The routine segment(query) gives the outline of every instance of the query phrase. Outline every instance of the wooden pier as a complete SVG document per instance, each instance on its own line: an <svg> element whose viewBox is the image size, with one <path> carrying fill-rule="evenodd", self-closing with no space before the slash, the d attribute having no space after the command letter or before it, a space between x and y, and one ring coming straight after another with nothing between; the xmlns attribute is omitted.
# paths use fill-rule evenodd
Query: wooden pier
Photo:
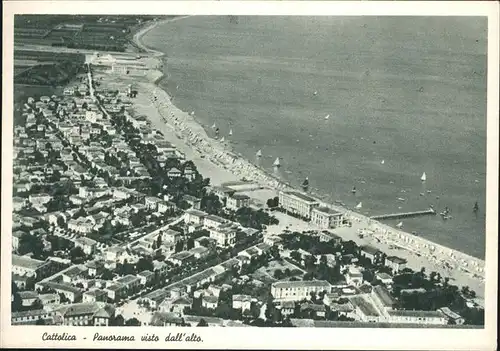
<svg viewBox="0 0 500 351"><path fill-rule="evenodd" d="M415 217L427 215L436 215L436 211L434 209L430 208L429 209L421 211L408 212L400 213L387 214L383 215L372 216L369 218L375 220L394 219L398 219Z"/></svg>

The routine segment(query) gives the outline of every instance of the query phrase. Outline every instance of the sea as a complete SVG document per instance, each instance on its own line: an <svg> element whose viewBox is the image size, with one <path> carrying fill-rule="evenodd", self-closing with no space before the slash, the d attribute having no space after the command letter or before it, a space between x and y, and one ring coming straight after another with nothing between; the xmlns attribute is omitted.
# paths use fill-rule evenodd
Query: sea
<svg viewBox="0 0 500 351"><path fill-rule="evenodd" d="M449 207L451 219L445 220L439 215L383 222L392 226L402 222L403 230L480 258L485 256L486 128L487 17L374 17L195 16L157 26L143 37L143 43L165 53L164 62L165 78L159 83L173 98L173 103L183 110L194 114L210 136L215 137L214 122L234 151L274 173L272 164L278 156L282 165L276 174L297 187L308 177L310 185L309 191L325 195L327 200L341 202L351 209L361 203L360 212L366 215L376 215L424 210L432 206L439 212ZM256 158L257 150L262 150L263 158ZM476 201L479 207L477 214L472 210ZM420 181L425 171L426 182Z"/></svg>

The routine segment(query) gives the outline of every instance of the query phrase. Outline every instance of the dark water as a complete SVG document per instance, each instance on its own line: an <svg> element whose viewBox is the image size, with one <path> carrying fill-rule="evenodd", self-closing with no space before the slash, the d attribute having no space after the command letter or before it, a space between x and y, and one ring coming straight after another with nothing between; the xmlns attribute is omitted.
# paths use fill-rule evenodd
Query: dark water
<svg viewBox="0 0 500 351"><path fill-rule="evenodd" d="M173 102L185 111L195 111L197 119L208 128L215 122L226 139L230 139L235 150L253 161L259 148L263 151L262 165L268 169L277 156L282 157L281 175L294 184L299 184L309 175L311 187L352 207L362 201L364 214L382 214L426 209L431 203L438 211L450 206L453 218L444 222L440 216L409 219L403 221L405 231L415 231L424 237L484 259L485 239L486 109L486 18L400 17L238 17L238 24L224 16L200 16L162 25L147 34L144 39L145 44L166 53L167 78L161 84L174 98ZM472 211L475 201L479 203L480 211L477 217ZM423 172L428 176L424 185L420 179ZM350 191L354 185L357 189L355 196ZM232 128L233 137L227 135Z"/></svg>

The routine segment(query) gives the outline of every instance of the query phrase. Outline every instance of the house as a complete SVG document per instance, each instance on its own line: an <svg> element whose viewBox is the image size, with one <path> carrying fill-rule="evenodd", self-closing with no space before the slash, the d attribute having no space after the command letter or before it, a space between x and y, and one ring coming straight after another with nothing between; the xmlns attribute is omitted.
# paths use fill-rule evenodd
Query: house
<svg viewBox="0 0 500 351"><path fill-rule="evenodd" d="M228 222L227 220L221 217L214 215L207 215L204 219L203 225L207 228L217 228L221 226L223 224Z"/></svg>
<svg viewBox="0 0 500 351"><path fill-rule="evenodd" d="M357 286L355 287L360 286L363 282L363 275L359 269L351 266L352 267L349 267L345 275L345 277L347 284Z"/></svg>
<svg viewBox="0 0 500 351"><path fill-rule="evenodd" d="M153 315L149 324L151 326L159 326L163 327L168 326L182 326L183 324L183 319L176 314L177 313L165 312L155 312Z"/></svg>
<svg viewBox="0 0 500 351"><path fill-rule="evenodd" d="M354 306L349 302L341 304L339 303L332 303L329 305L330 309L331 312L335 312L337 314L337 318L342 316L350 318L356 319L356 316L354 312Z"/></svg>
<svg viewBox="0 0 500 351"><path fill-rule="evenodd" d="M385 285L390 286L393 284L393 277L388 274L384 272L379 272L375 274L376 279L380 280L381 283Z"/></svg>
<svg viewBox="0 0 500 351"><path fill-rule="evenodd" d="M120 299L126 296L126 288L123 284L115 283L103 289L106 291L107 295L110 300L115 301Z"/></svg>
<svg viewBox="0 0 500 351"><path fill-rule="evenodd" d="M144 296L140 301L144 304L148 305L153 310L159 307L160 303L166 298L167 298L169 294L164 290L163 289L159 289L151 292Z"/></svg>
<svg viewBox="0 0 500 351"><path fill-rule="evenodd" d="M284 209L286 213L290 213L307 219L311 219L312 209L319 206L319 202L316 200L304 194L298 192L292 191L280 191L278 196L279 200L279 206Z"/></svg>
<svg viewBox="0 0 500 351"><path fill-rule="evenodd" d="M120 261L122 257L126 254L126 250L123 247L119 246L114 246L109 248L108 248L106 252L106 259L109 261Z"/></svg>
<svg viewBox="0 0 500 351"><path fill-rule="evenodd" d="M182 251L172 255L167 259L174 264L181 266L193 261L195 259L195 255L193 253L186 251Z"/></svg>
<svg viewBox="0 0 500 351"><path fill-rule="evenodd" d="M174 245L178 243L182 238L182 233L180 232L169 228L163 232L162 233L162 241L166 242L170 242L174 244Z"/></svg>
<svg viewBox="0 0 500 351"><path fill-rule="evenodd" d="M210 238L211 238L215 239L218 246L222 247L226 247L234 245L236 242L236 235L237 229L233 227L229 226L224 226L226 227L222 227L211 229L210 232Z"/></svg>
<svg viewBox="0 0 500 351"><path fill-rule="evenodd" d="M11 276L12 282L16 285L18 289L25 289L28 282L29 279L30 281L30 277L26 276L23 275L23 276L16 274L12 274Z"/></svg>
<svg viewBox="0 0 500 351"><path fill-rule="evenodd" d="M60 303L60 298L59 294L55 293L50 293L46 294L39 294L38 298L40 302L44 307L45 310L45 308L49 308L52 306L59 305Z"/></svg>
<svg viewBox="0 0 500 351"><path fill-rule="evenodd" d="M75 265L67 269L61 274L63 282L72 284L75 283L84 276L87 271L86 267L82 265Z"/></svg>
<svg viewBox="0 0 500 351"><path fill-rule="evenodd" d="M68 228L68 230L76 232L76 233L85 234L91 233L96 223L92 216L87 216L89 217L80 217L76 219L70 219L67 224Z"/></svg>
<svg viewBox="0 0 500 351"><path fill-rule="evenodd" d="M285 318L290 316L294 314L295 310L295 302L293 301L283 301L281 302L280 302L279 306L281 313L282 317Z"/></svg>
<svg viewBox="0 0 500 351"><path fill-rule="evenodd" d="M207 323L208 327L224 327L224 320L220 318L214 317L199 316L189 315L184 315L184 319L185 323L193 327L198 325L199 324L201 320L203 320Z"/></svg>
<svg viewBox="0 0 500 351"><path fill-rule="evenodd" d="M19 231L14 231L12 234L12 249L13 251L17 251L18 250L21 239L26 233L22 231L18 230Z"/></svg>
<svg viewBox="0 0 500 351"><path fill-rule="evenodd" d="M232 305L233 309L239 309L243 311L248 310L250 310L252 301L252 297L249 295L233 295L232 301Z"/></svg>
<svg viewBox="0 0 500 351"><path fill-rule="evenodd" d="M132 275L127 275L125 276L120 278L116 280L117 283L124 286L126 290L126 292L130 294L132 292L137 291L140 286L141 279L139 277Z"/></svg>
<svg viewBox="0 0 500 351"><path fill-rule="evenodd" d="M302 315L306 314L306 318L319 319L324 319L326 315L326 306L322 304L308 303L303 303L300 307L300 311Z"/></svg>
<svg viewBox="0 0 500 351"><path fill-rule="evenodd" d="M80 301L82 297L82 291L78 288L66 283L58 283L50 281L45 282L41 282L37 283L35 287L42 289L44 286L57 292L56 293L64 295L66 299L67 299L72 303Z"/></svg>
<svg viewBox="0 0 500 351"><path fill-rule="evenodd" d="M376 259L378 259L378 258L382 252L376 248L372 246L368 245L364 245L360 247L360 251L361 255L370 260L371 263L375 263Z"/></svg>
<svg viewBox="0 0 500 351"><path fill-rule="evenodd" d="M274 235L266 235L265 237L264 235L263 242L266 244L271 246L275 246L281 249L283 248L283 243L282 245L283 240L280 236Z"/></svg>
<svg viewBox="0 0 500 351"><path fill-rule="evenodd" d="M200 247L205 247L211 250L215 249L217 242L215 239L209 237L203 236L195 239L194 238L194 242L195 248Z"/></svg>
<svg viewBox="0 0 500 351"><path fill-rule="evenodd" d="M219 187L213 187L211 190L212 193L218 196L220 201L223 202L229 197L234 195L236 192L236 191L230 188L223 186Z"/></svg>
<svg viewBox="0 0 500 351"><path fill-rule="evenodd" d="M201 300L202 307L209 309L216 309L218 305L218 298L215 296L203 296Z"/></svg>
<svg viewBox="0 0 500 351"><path fill-rule="evenodd" d="M324 291L329 292L331 288L331 284L326 281L322 280L317 280L313 281L279 281L271 284L271 294L275 299L280 300L299 301L303 299L311 299L311 293L317 293Z"/></svg>
<svg viewBox="0 0 500 351"><path fill-rule="evenodd" d="M108 297L108 295L106 291L99 289L93 289L83 293L83 296L82 301L85 302L106 302Z"/></svg>
<svg viewBox="0 0 500 351"><path fill-rule="evenodd" d="M234 195L227 197L226 207L231 210L236 211L241 208L244 207L249 207L250 197L246 195L242 194L232 194Z"/></svg>
<svg viewBox="0 0 500 351"><path fill-rule="evenodd" d="M43 205L47 203L51 200L52 196L48 195L50 194L43 193L39 193L41 194L35 194L29 195L28 199L31 204L34 205Z"/></svg>
<svg viewBox="0 0 500 351"><path fill-rule="evenodd" d="M76 247L81 247L83 251L86 255L92 255L96 249L97 243L95 240L88 238L84 237L80 237L74 240L75 246Z"/></svg>
<svg viewBox="0 0 500 351"><path fill-rule="evenodd" d="M22 291L18 293L18 294L21 300L21 305L24 306L31 306L36 302L40 299L39 298L38 293L37 293L33 291Z"/></svg>
<svg viewBox="0 0 500 351"><path fill-rule="evenodd" d="M159 201L158 204L157 210L159 213L163 213L177 209L175 203L168 201Z"/></svg>
<svg viewBox="0 0 500 351"><path fill-rule="evenodd" d="M12 254L12 264L11 269L13 274L30 276L36 278L40 275L42 275L43 268L46 264L46 262L38 260L33 259L26 256L21 256Z"/></svg>
<svg viewBox="0 0 500 351"><path fill-rule="evenodd" d="M193 254L195 259L200 259L205 257L209 254L210 250L208 248L201 246L199 247L192 248L192 249L188 251Z"/></svg>
<svg viewBox="0 0 500 351"><path fill-rule="evenodd" d="M163 201L160 198L151 196L148 196L144 198L145 207L149 210L154 211L156 211L158 207L158 204Z"/></svg>
<svg viewBox="0 0 500 351"><path fill-rule="evenodd" d="M311 211L311 223L323 229L336 228L341 226L343 222L344 218L343 214L330 208L326 207L314 207Z"/></svg>
<svg viewBox="0 0 500 351"><path fill-rule="evenodd" d="M184 195L183 198L183 200L187 202L192 208L198 210L200 209L201 199L190 195Z"/></svg>
<svg viewBox="0 0 500 351"><path fill-rule="evenodd" d="M193 306L192 305L193 301L194 300L188 297L179 297L177 298L176 298L171 301L165 300L166 306L164 306L164 311L167 312L173 312L178 314L181 315L184 313L185 308Z"/></svg>
<svg viewBox="0 0 500 351"><path fill-rule="evenodd" d="M441 313L447 318L448 322L449 323L457 325L461 325L464 324L465 320L462 316L453 311L448 307L444 307L437 310L437 311Z"/></svg>
<svg viewBox="0 0 500 351"><path fill-rule="evenodd" d="M39 309L35 310L31 310L16 312L11 312L11 325L24 325L31 324L35 325L38 320L43 320L49 325L53 324L54 318L56 316L56 312L43 309Z"/></svg>
<svg viewBox="0 0 500 351"><path fill-rule="evenodd" d="M354 309L354 313L359 320L366 322L379 322L384 319L384 318L373 304L369 301L361 296L354 296L349 298L349 301L352 305Z"/></svg>
<svg viewBox="0 0 500 351"><path fill-rule="evenodd" d="M186 224L195 224L202 225L204 224L204 220L207 215L207 213L198 210L192 209L190 209L185 211L184 216L184 220Z"/></svg>
<svg viewBox="0 0 500 351"><path fill-rule="evenodd" d="M167 173L167 176L170 178L176 178L181 177L182 173L180 170L174 167L175 168L171 168Z"/></svg>
<svg viewBox="0 0 500 351"><path fill-rule="evenodd" d="M27 200L25 198L14 196L12 200L13 200L13 210L15 211L19 211L27 204Z"/></svg>
<svg viewBox="0 0 500 351"><path fill-rule="evenodd" d="M154 277L154 273L150 271L146 270L137 274L137 276L140 280L140 284L143 285L143 286L148 284L153 281Z"/></svg>
<svg viewBox="0 0 500 351"><path fill-rule="evenodd" d="M115 312L114 306L97 302L92 302L90 303L80 303L64 306L57 311L63 318L63 325L70 326L108 326L110 319L114 318Z"/></svg>
<svg viewBox="0 0 500 351"><path fill-rule="evenodd" d="M86 267L88 268L88 276L93 277L94 277L100 274L102 271L104 267L104 263L100 261L91 261L86 263Z"/></svg>
<svg viewBox="0 0 500 351"><path fill-rule="evenodd" d="M385 258L385 265L393 270L394 274L400 271L406 267L407 261L406 259L400 258L396 256L390 256Z"/></svg>

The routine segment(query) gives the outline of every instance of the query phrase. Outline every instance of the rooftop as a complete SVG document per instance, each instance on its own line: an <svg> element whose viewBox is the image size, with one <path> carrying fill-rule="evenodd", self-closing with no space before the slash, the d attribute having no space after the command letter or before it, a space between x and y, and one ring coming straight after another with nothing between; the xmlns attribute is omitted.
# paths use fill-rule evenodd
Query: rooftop
<svg viewBox="0 0 500 351"><path fill-rule="evenodd" d="M417 311L411 310L394 310L388 312L390 316L407 317L413 317L418 318L422 317L431 318L443 318L443 316L440 312L436 311L427 311L415 310Z"/></svg>
<svg viewBox="0 0 500 351"><path fill-rule="evenodd" d="M378 316L380 315L373 305L363 298L359 296L356 296L349 298L350 302L354 305L352 306L358 307L361 311L361 312L367 316Z"/></svg>
<svg viewBox="0 0 500 351"><path fill-rule="evenodd" d="M328 289L332 286L327 281L321 280L314 280L312 281L279 281L272 284L274 288L292 288L313 287L322 287Z"/></svg>
<svg viewBox="0 0 500 351"><path fill-rule="evenodd" d="M388 291L384 286L378 285L373 288L373 289L375 293L379 298L385 307L392 307L395 302L395 301Z"/></svg>
<svg viewBox="0 0 500 351"><path fill-rule="evenodd" d="M44 261L36 260L26 256L21 256L14 254L12 254L12 265L29 269L33 269L34 270L44 264Z"/></svg>
<svg viewBox="0 0 500 351"><path fill-rule="evenodd" d="M298 192L292 191L288 191L283 193L287 194L287 195L296 197L307 202L314 203L318 202L317 200L304 194Z"/></svg>
<svg viewBox="0 0 500 351"><path fill-rule="evenodd" d="M385 259L387 260L397 264L403 264L407 263L407 260L396 256L390 256Z"/></svg>
<svg viewBox="0 0 500 351"><path fill-rule="evenodd" d="M341 213L333 209L323 206L319 207L316 208L312 210L321 212L325 214L332 215L340 215Z"/></svg>
<svg viewBox="0 0 500 351"><path fill-rule="evenodd" d="M364 252L374 255L380 252L381 251L372 246L368 245L364 245L362 246L361 247L361 251Z"/></svg>

